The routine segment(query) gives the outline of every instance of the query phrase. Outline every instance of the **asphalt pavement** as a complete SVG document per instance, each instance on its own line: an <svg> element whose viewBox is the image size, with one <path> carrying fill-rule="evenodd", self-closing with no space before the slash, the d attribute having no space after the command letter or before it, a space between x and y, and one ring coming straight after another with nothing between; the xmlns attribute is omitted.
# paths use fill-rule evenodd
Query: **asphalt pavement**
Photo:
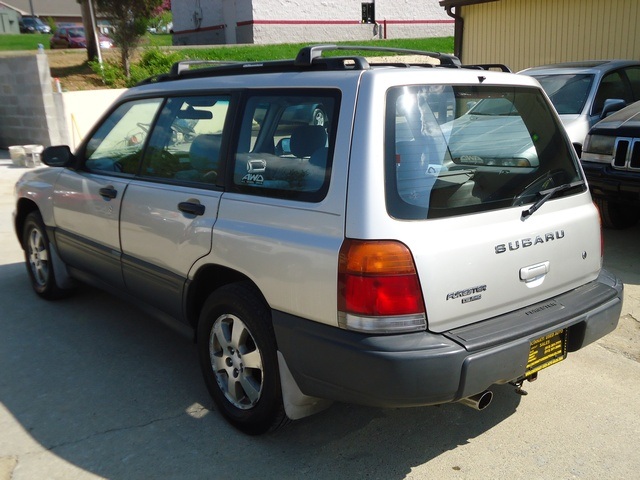
<svg viewBox="0 0 640 480"><path fill-rule="evenodd" d="M31 290L11 220L14 183L26 169L13 166L5 149L0 151L0 397L0 480L53 479L345 479L637 479L640 468L638 437L640 430L640 322L640 253L638 247L640 228L605 232L605 265L625 281L625 302L618 330L539 374L538 381L524 385L529 394L519 397L511 386L494 387L494 402L481 413L459 404L407 409L375 409L337 403L323 413L291 424L276 433L252 438L230 428L216 411L201 380L195 348L188 337L160 323L120 299L88 287L63 301L47 302L38 298Z"/></svg>

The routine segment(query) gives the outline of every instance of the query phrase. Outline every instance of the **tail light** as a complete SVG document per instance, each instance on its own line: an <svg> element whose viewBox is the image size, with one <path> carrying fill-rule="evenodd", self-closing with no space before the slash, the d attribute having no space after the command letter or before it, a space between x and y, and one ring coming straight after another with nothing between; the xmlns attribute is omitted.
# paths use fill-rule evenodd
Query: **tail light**
<svg viewBox="0 0 640 480"><path fill-rule="evenodd" d="M338 280L338 297L339 323L341 327L350 330L373 333L401 333L426 330L426 314L421 289L412 255L408 248L402 243L393 241L365 241L346 239L340 249Z"/></svg>

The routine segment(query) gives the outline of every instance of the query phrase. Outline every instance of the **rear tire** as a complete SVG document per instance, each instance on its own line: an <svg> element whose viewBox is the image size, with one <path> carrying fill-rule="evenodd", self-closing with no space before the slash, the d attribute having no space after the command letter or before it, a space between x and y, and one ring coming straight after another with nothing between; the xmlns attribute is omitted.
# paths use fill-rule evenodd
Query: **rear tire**
<svg viewBox="0 0 640 480"><path fill-rule="evenodd" d="M597 198L594 200L599 210L603 225L608 228L617 229L623 229L628 228L636 224L640 216L640 214L637 209L631 206L624 204L612 202L606 199L601 198Z"/></svg>
<svg viewBox="0 0 640 480"><path fill-rule="evenodd" d="M202 308L197 330L197 343L200 362L206 386L223 416L235 427L248 434L255 435L275 430L288 422L283 405L277 357L277 348L269 309L255 289L248 283L236 283L221 287L210 295Z"/></svg>
<svg viewBox="0 0 640 480"><path fill-rule="evenodd" d="M59 288L56 282L52 259L50 243L46 231L45 225L39 212L35 211L28 214L25 220L23 230L23 244L25 255L25 261L32 287L37 294L43 298L49 300L59 299L69 294L70 290Z"/></svg>

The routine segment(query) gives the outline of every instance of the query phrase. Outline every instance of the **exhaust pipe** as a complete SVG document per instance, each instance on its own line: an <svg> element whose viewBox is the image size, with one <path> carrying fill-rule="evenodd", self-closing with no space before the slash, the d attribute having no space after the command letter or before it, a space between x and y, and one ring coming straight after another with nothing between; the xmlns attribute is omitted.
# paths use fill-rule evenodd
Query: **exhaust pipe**
<svg viewBox="0 0 640 480"><path fill-rule="evenodd" d="M489 390L485 390L485 391L469 397L459 400L459 403L470 407L474 409L479 411L483 410L489 406L491 402L493 397L493 393Z"/></svg>

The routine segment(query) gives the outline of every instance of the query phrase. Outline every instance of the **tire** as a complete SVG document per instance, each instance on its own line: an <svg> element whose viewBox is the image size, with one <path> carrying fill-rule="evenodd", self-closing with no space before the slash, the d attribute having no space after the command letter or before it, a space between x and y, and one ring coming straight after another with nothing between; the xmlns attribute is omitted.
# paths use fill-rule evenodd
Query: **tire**
<svg viewBox="0 0 640 480"><path fill-rule="evenodd" d="M600 212L603 226L614 229L623 229L628 228L636 224L640 215L638 211L633 207L628 205L612 202L606 199L601 198L597 198L594 200Z"/></svg>
<svg viewBox="0 0 640 480"><path fill-rule="evenodd" d="M325 113L323 109L319 107L315 107L312 113L312 124L315 125L324 126L324 125L326 121L326 117Z"/></svg>
<svg viewBox="0 0 640 480"><path fill-rule="evenodd" d="M288 422L283 405L277 357L277 348L269 309L253 287L245 283L236 283L221 287L210 295L202 308L197 330L198 353L205 383L215 403L225 418L238 429L250 435L256 435L275 430Z"/></svg>
<svg viewBox="0 0 640 480"><path fill-rule="evenodd" d="M25 220L23 230L23 244L25 255L25 261L31 284L35 292L41 297L48 300L52 300L61 298L69 294L71 290L59 288L56 283L51 253L50 243L46 231L45 225L39 212L35 211L28 214Z"/></svg>

